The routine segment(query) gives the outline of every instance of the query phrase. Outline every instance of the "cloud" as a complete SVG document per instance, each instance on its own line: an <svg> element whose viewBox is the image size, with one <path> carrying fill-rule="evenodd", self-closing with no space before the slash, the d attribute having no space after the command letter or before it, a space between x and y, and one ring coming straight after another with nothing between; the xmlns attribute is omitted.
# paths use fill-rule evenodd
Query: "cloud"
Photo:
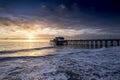
<svg viewBox="0 0 120 80"><path fill-rule="evenodd" d="M33 34L38 35L42 34L49 35L62 35L67 36L62 33L66 32L66 34L70 34L68 36L85 35L85 36L90 35L94 35L113 34L115 35L120 33L120 25L119 23L120 19L120 15L118 14L116 9L120 9L118 8L116 8L115 4L117 4L116 1L112 4L111 2L105 3L106 1L100 0L97 1L93 0L92 1L86 0L85 1L81 0L29 0L29 2L28 4L28 0L22 0L18 2L15 0L14 2L12 1L5 1L10 4L5 4L5 3L2 5L8 5L6 6L0 6L0 10L7 11L5 10L10 11L4 14L0 15L0 29L4 30L1 32L4 32L9 35L7 32L7 30L11 32L11 34L27 34L30 32ZM115 13L114 11L112 8L115 8ZM108 5L106 5L104 4L106 3ZM101 6L102 10L100 8ZM105 9L102 8L105 7ZM108 10L110 9L111 11ZM103 3L103 7L102 5Z"/></svg>
<svg viewBox="0 0 120 80"><path fill-rule="evenodd" d="M6 11L8 9L7 6L6 6L2 4L0 4L0 11Z"/></svg>

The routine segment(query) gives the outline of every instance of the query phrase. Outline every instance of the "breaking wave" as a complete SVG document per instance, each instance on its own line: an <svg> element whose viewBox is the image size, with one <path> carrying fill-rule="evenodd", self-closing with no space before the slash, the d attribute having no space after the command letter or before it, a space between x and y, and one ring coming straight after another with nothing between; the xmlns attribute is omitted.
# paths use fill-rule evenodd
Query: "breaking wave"
<svg viewBox="0 0 120 80"><path fill-rule="evenodd" d="M8 58L3 61L1 59L0 66L0 80L119 80L120 78L120 47L114 47L112 48L106 48L90 50L76 50L66 51L65 54L51 55L44 56L40 57L31 57L17 58L9 60L11 58Z"/></svg>
<svg viewBox="0 0 120 80"><path fill-rule="evenodd" d="M46 47L38 48L24 49L16 50L6 50L0 51L0 54L8 54L13 53L24 52L36 50L40 50L47 49L56 48L51 46L50 47Z"/></svg>

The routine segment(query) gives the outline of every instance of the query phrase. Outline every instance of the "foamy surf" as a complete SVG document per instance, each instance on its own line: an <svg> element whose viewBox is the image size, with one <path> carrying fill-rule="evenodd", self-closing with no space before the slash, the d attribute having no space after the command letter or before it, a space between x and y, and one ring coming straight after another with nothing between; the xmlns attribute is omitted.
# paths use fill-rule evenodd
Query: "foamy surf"
<svg viewBox="0 0 120 80"><path fill-rule="evenodd" d="M120 47L114 47L112 48L106 48L90 50L79 50L69 51L65 53L56 55L51 55L40 57L35 57L37 58L32 57L22 58L18 58L10 60L6 60L2 61L1 59L0 68L0 80L119 80L120 78Z"/></svg>

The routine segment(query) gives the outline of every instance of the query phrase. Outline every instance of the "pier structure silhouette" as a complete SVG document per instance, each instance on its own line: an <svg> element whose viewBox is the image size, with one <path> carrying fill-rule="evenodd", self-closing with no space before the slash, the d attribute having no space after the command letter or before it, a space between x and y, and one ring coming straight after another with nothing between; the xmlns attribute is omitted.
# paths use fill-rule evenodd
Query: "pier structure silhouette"
<svg viewBox="0 0 120 80"><path fill-rule="evenodd" d="M56 40L50 40L50 43L54 45L79 45L80 47L91 48L95 48L106 47L119 46L120 46L120 39L81 39L79 40L60 40L62 41Z"/></svg>

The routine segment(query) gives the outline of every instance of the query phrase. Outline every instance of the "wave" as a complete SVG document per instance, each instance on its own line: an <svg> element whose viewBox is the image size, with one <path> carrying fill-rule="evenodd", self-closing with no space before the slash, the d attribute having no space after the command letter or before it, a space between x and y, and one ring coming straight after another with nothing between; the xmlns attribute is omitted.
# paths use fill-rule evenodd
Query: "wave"
<svg viewBox="0 0 120 80"><path fill-rule="evenodd" d="M49 47L36 48L26 49L14 50L9 50L5 51L7 50L0 51L0 54L8 54L13 53L24 52L36 50L40 50L47 49L56 48L52 46L47 46Z"/></svg>
<svg viewBox="0 0 120 80"><path fill-rule="evenodd" d="M8 59L8 61L6 60L5 62L4 60L0 62L0 80L119 80L120 78L120 47L115 47L111 48L106 48L91 50L80 50L67 51L66 54L64 54L53 56L35 57L36 58L31 57L17 58L5 58L3 59Z"/></svg>

